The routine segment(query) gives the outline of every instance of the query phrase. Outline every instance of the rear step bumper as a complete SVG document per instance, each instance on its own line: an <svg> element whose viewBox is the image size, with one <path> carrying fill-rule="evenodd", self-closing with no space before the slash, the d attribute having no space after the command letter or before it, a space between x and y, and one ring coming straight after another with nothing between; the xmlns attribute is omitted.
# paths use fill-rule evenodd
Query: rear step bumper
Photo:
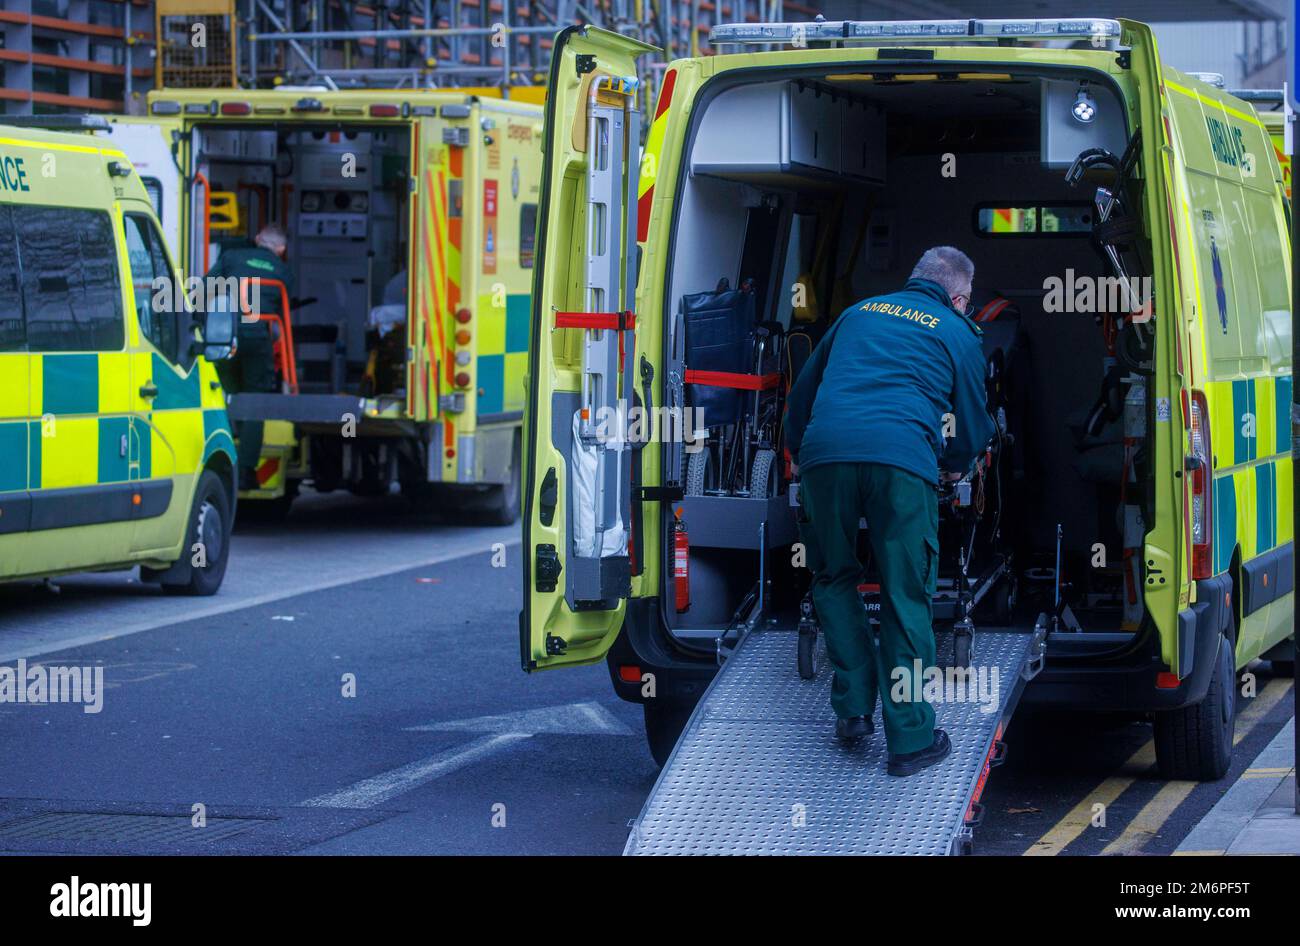
<svg viewBox="0 0 1300 946"><path fill-rule="evenodd" d="M802 681L796 668L796 632L763 627L750 634L725 663L702 698L634 824L625 849L626 854L946 854L968 852L980 811L978 803L989 768L1002 760L1001 736L1025 685L1035 638L1030 629L977 631L971 670L982 675L987 686L976 691L984 701L950 701L937 704L938 726L948 731L954 750L947 759L908 778L888 776L883 731L877 707L875 735L851 749L834 740L830 695L831 671L824 661L816 680ZM949 633L938 634L941 663L952 652Z"/></svg>

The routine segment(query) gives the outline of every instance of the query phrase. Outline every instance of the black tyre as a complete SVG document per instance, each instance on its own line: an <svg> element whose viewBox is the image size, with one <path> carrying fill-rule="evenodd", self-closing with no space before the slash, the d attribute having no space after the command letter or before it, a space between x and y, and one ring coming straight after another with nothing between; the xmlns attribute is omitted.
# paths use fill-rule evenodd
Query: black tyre
<svg viewBox="0 0 1300 946"><path fill-rule="evenodd" d="M993 591L991 623L995 626L1006 627L1011 626L1016 599L1016 585L1014 581L1006 580Z"/></svg>
<svg viewBox="0 0 1300 946"><path fill-rule="evenodd" d="M710 450L706 448L689 455L687 462L685 489L685 494L691 496L705 495L707 489L712 488L714 477L712 468L713 464Z"/></svg>
<svg viewBox="0 0 1300 946"><path fill-rule="evenodd" d="M969 633L963 633L953 632L953 641L954 667L965 668L970 666L973 648L973 635Z"/></svg>
<svg viewBox="0 0 1300 946"><path fill-rule="evenodd" d="M1160 772L1165 779L1214 781L1224 777L1231 763L1235 722L1236 698L1234 655L1231 641L1226 636L1221 638L1213 676L1204 700L1200 703L1177 710L1156 714L1154 724L1155 746Z"/></svg>
<svg viewBox="0 0 1300 946"><path fill-rule="evenodd" d="M762 449L756 453L752 462L750 481L750 496L756 498L769 498L777 495L779 488L779 469L776 462L776 455L774 451L767 449Z"/></svg>
<svg viewBox="0 0 1300 946"><path fill-rule="evenodd" d="M691 709L675 706L666 706L652 702L643 703L645 731L648 745L656 764L662 767L673 750L690 716Z"/></svg>
<svg viewBox="0 0 1300 946"><path fill-rule="evenodd" d="M816 631L800 629L798 636L798 670L800 677L806 680L812 680L816 678L818 669L818 637Z"/></svg>
<svg viewBox="0 0 1300 946"><path fill-rule="evenodd" d="M521 452L519 435L515 436L512 448L510 476L509 482L492 487L489 491L484 508L478 517L484 524L497 525L510 525L518 520L520 513L521 475Z"/></svg>
<svg viewBox="0 0 1300 946"><path fill-rule="evenodd" d="M215 594L221 586L227 566L233 520L230 499L219 477L212 470L205 470L200 476L190 512L186 540L182 549L182 557L189 559L188 577L176 581L162 580L162 587L166 593L175 595L208 596ZM199 549L195 547L201 543L202 555L195 564Z"/></svg>
<svg viewBox="0 0 1300 946"><path fill-rule="evenodd" d="M291 481L286 484L285 492L277 498L268 500L251 499L247 498L242 500L240 506L240 523L263 523L276 524L284 522L287 518L298 492L298 481Z"/></svg>

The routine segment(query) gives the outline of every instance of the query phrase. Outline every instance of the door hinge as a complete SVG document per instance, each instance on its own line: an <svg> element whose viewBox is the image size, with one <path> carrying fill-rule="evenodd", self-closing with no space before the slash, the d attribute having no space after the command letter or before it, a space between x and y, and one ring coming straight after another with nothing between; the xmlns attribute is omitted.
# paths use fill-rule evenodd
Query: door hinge
<svg viewBox="0 0 1300 946"><path fill-rule="evenodd" d="M535 587L538 592L554 592L562 569L555 546L551 544L539 544L536 549L534 570L535 578Z"/></svg>
<svg viewBox="0 0 1300 946"><path fill-rule="evenodd" d="M442 131L442 139L444 144L455 147L467 147L470 139L470 129L461 125L460 127L444 127Z"/></svg>
<svg viewBox="0 0 1300 946"><path fill-rule="evenodd" d="M564 639L548 633L545 639L545 648L547 656L561 656L565 654L567 649L567 643Z"/></svg>
<svg viewBox="0 0 1300 946"><path fill-rule="evenodd" d="M1131 49L1126 48L1117 51L1116 58L1116 64L1122 69L1127 70L1131 68Z"/></svg>
<svg viewBox="0 0 1300 946"><path fill-rule="evenodd" d="M575 58L575 67L576 73L579 78L586 74L594 71L596 67L596 57L592 54L577 54Z"/></svg>

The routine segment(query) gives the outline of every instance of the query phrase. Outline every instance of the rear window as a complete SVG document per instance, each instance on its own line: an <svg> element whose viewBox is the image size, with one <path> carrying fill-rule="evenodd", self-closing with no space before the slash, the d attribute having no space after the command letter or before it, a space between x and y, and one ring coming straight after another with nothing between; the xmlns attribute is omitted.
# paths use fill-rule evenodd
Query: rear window
<svg viewBox="0 0 1300 946"><path fill-rule="evenodd" d="M16 239L27 349L34 352L122 350L125 342L120 277L112 226L108 212L76 208L11 206Z"/></svg>
<svg viewBox="0 0 1300 946"><path fill-rule="evenodd" d="M1034 203L1003 206L984 206L977 209L975 216L975 228L977 233L983 236L1003 237L1010 236L1035 236L1059 234L1074 235L1091 233L1094 209L1088 204L1044 204Z"/></svg>

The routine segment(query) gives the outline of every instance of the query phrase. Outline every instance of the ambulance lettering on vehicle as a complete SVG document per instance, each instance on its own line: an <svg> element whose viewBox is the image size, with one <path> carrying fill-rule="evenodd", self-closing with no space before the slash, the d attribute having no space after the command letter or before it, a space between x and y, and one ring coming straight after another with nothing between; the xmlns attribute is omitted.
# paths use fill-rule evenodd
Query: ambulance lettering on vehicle
<svg viewBox="0 0 1300 946"><path fill-rule="evenodd" d="M16 191L29 192L30 188L27 182L24 158L7 155L0 155L0 189L7 191Z"/></svg>

